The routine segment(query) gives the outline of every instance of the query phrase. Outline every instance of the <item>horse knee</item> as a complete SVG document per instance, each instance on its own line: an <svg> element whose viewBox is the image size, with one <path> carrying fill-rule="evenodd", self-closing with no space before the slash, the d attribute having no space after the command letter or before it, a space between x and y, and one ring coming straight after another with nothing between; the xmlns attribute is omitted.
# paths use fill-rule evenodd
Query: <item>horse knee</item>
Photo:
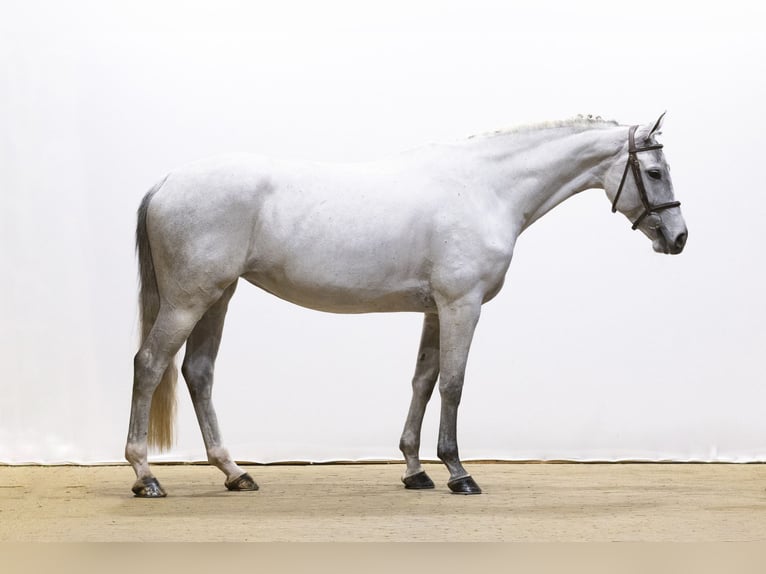
<svg viewBox="0 0 766 574"><path fill-rule="evenodd" d="M442 402L448 404L456 406L459 405L462 396L463 378L444 378L440 381L439 390Z"/></svg>
<svg viewBox="0 0 766 574"><path fill-rule="evenodd" d="M412 389L414 394L421 396L427 399L431 397L437 378L438 380L438 370L431 370L431 371L416 375L412 380Z"/></svg>

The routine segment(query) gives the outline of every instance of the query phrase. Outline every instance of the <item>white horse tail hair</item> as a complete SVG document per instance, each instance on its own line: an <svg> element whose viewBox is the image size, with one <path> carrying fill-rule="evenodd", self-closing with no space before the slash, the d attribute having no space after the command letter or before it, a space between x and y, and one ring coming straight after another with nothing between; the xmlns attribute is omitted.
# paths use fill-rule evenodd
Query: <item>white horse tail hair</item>
<svg viewBox="0 0 766 574"><path fill-rule="evenodd" d="M164 179L147 192L142 201L138 210L136 234L136 250L138 255L140 288L139 295L141 334L141 345L143 345L153 326L159 313L160 299L146 223L148 208L153 196L164 184ZM173 356L153 395L149 418L148 441L149 446L164 451L172 447L174 440L174 429L176 409L176 384L178 375L174 357Z"/></svg>

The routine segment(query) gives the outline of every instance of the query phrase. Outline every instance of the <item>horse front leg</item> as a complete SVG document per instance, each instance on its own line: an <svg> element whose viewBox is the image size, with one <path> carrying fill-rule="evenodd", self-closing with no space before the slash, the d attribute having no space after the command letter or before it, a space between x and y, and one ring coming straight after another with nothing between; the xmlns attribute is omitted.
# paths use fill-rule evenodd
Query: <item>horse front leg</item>
<svg viewBox="0 0 766 574"><path fill-rule="evenodd" d="M474 331L480 315L481 300L472 297L467 298L439 306L440 330L440 373L439 388L441 399L441 412L437 452L439 459L443 461L450 473L448 486L453 493L462 494L481 494L481 489L464 468L459 457L457 439L457 418L458 408L461 398L467 360Z"/></svg>
<svg viewBox="0 0 766 574"><path fill-rule="evenodd" d="M412 380L412 397L407 417L399 446L406 460L407 467L402 479L406 489L427 489L434 488L434 483L422 468L419 457L421 431L424 414L439 374L439 318L437 314L425 314L415 373Z"/></svg>

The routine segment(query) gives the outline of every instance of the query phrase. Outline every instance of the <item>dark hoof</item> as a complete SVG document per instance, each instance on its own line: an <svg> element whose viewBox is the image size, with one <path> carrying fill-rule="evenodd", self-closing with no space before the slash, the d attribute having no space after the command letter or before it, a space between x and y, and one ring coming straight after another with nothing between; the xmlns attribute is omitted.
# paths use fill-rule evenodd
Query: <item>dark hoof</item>
<svg viewBox="0 0 766 574"><path fill-rule="evenodd" d="M466 495L475 494L481 494L481 489L471 476L462 477L448 482L448 486L453 494L462 494Z"/></svg>
<svg viewBox="0 0 766 574"><path fill-rule="evenodd" d="M226 488L231 491L256 491L260 489L252 477L247 473L244 474L229 482L225 482Z"/></svg>
<svg viewBox="0 0 766 574"><path fill-rule="evenodd" d="M166 497L166 493L159 483L157 479L153 477L146 477L137 481L132 488L132 491L136 497L147 498L157 498Z"/></svg>
<svg viewBox="0 0 766 574"><path fill-rule="evenodd" d="M406 489L433 489L435 485L425 471L421 471L421 472L407 477L403 477L402 480Z"/></svg>

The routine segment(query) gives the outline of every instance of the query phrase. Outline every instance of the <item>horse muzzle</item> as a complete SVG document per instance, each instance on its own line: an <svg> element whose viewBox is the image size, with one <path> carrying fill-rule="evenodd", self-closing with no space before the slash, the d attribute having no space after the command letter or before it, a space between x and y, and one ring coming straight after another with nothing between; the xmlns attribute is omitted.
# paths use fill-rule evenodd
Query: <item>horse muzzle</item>
<svg viewBox="0 0 766 574"><path fill-rule="evenodd" d="M670 254L680 254L684 249L688 236L688 232L685 228L677 233L669 233L665 226L661 226L656 230L657 236L653 243L653 250L659 253Z"/></svg>

